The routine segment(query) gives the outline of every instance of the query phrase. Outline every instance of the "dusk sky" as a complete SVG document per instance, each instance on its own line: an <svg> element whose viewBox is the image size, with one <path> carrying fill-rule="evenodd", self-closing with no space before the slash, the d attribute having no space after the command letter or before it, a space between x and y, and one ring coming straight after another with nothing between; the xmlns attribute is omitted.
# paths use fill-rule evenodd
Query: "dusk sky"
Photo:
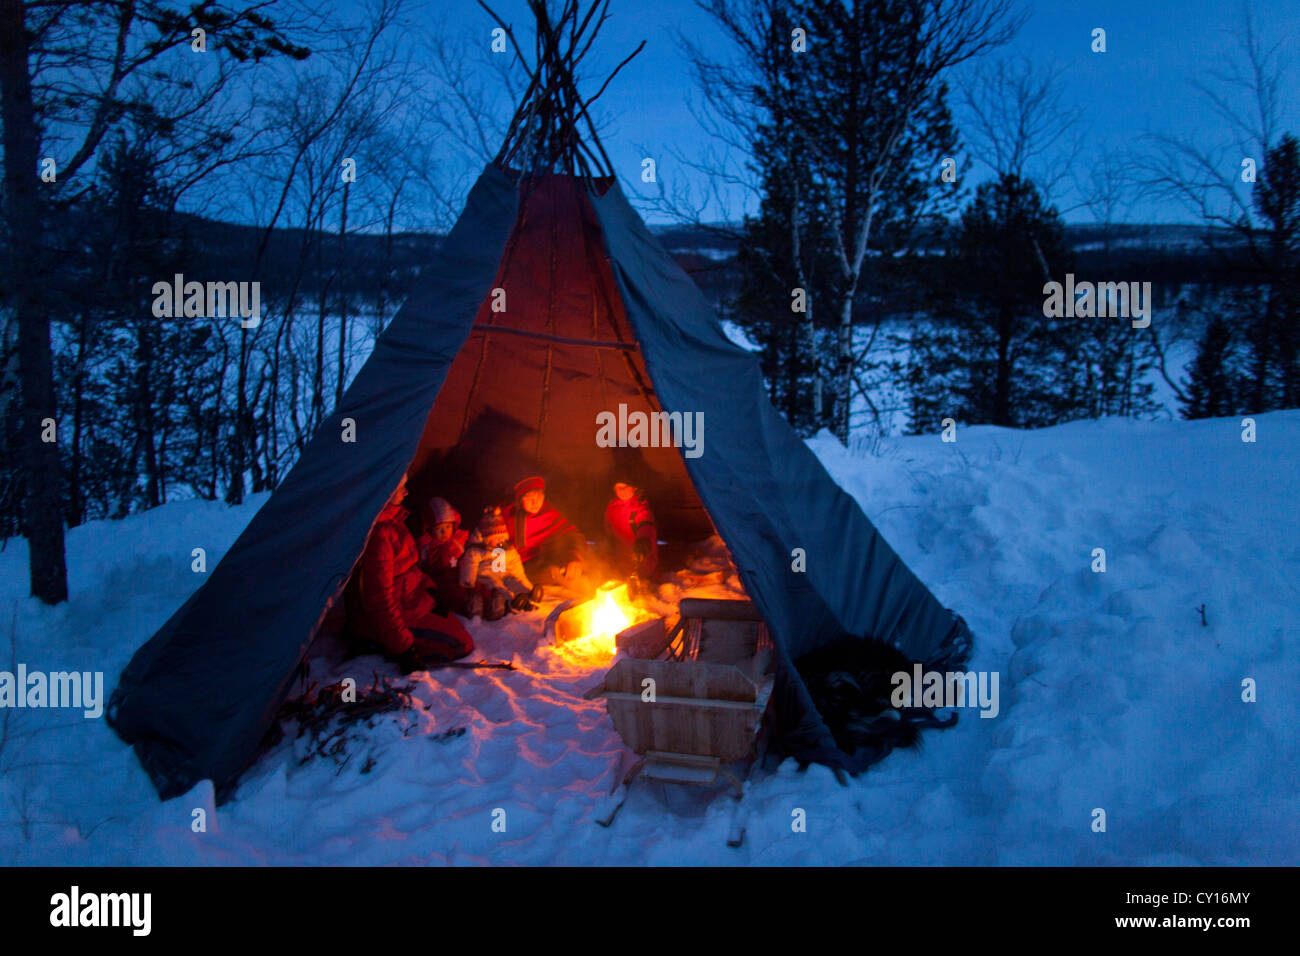
<svg viewBox="0 0 1300 956"><path fill-rule="evenodd" d="M1016 39L991 57L1027 57L1045 66L1060 68L1063 101L1077 113L1085 147L1077 163L1083 173L1103 148L1122 152L1137 147L1144 133L1169 132L1209 145L1226 137L1191 83L1208 69L1222 64L1234 47L1233 33L1244 24L1241 4L1232 0L1105 0L1099 3L1064 0L1021 0L1030 17ZM687 101L700 98L673 30L687 30L704 48L725 53L726 42L710 18L691 0L614 0L585 75L599 79L643 39L647 48L615 80L599 102L605 123L602 139L618 169L624 188L635 203L643 155L655 155L660 179L667 186L677 177L686 177L698 188L700 175L673 162L672 151L698 156L710 140L691 114ZM1292 50L1300 33L1300 3L1288 2L1254 5L1257 31L1268 48L1285 40L1282 59L1289 67L1281 105L1285 129L1300 131L1300 108L1293 93L1297 75ZM493 21L471 0L428 0L427 9L465 42L488 41ZM1138 199L1119 218L1129 221L1191 221L1184 209L1150 199ZM531 38L530 18L522 0L499 0L491 5L525 38ZM1053 199L1072 221L1090 221L1090 213L1077 207L1078 195L1066 186ZM1091 52L1091 32L1096 26L1107 30L1107 53ZM970 156L962 169L971 184L988 175ZM642 206L651 222L664 219ZM1226 157L1235 167L1241 158Z"/></svg>

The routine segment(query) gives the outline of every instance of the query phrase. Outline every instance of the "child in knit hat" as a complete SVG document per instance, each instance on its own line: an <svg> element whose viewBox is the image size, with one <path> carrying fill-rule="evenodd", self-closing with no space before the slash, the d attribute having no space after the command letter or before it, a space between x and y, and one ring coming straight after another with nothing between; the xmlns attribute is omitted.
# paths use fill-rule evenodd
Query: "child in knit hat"
<svg viewBox="0 0 1300 956"><path fill-rule="evenodd" d="M485 511L476 531L470 536L460 563L460 584L469 591L467 613L469 617L482 616L487 620L495 620L507 614L507 608L515 610L530 610L542 597L541 587L533 585L526 573L518 551L511 542L506 522L500 508L490 508Z"/></svg>
<svg viewBox="0 0 1300 956"><path fill-rule="evenodd" d="M460 528L461 516L451 504L441 497L433 497L425 502L421 514L424 530L418 538L421 567L434 583L433 594L444 614L449 611L464 612L468 598L467 592L460 586L458 565L468 543L469 531Z"/></svg>
<svg viewBox="0 0 1300 956"><path fill-rule="evenodd" d="M555 584L582 585L586 538L546 497L545 480L539 476L530 476L519 481L514 488L514 500L504 507L503 512L511 538L518 548L527 567L540 578L549 575Z"/></svg>

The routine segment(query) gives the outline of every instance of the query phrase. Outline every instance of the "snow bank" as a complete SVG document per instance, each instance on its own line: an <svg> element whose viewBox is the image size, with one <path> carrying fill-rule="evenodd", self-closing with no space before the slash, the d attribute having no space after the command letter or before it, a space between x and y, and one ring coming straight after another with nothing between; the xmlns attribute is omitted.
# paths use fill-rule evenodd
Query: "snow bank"
<svg viewBox="0 0 1300 956"><path fill-rule="evenodd" d="M581 699L601 671L573 665L539 642L541 612L472 627L483 657L513 660L516 671L437 671L418 676L414 714L380 719L342 767L321 758L299 765L302 748L285 741L251 770L234 801L214 810L208 791L160 804L133 756L104 723L66 711L12 710L0 765L0 864L420 863L881 864L1296 864L1298 851L1300 680L1298 448L1300 411L1257 416L1258 441L1244 444L1238 420L1146 423L1104 419L1027 433L987 427L962 429L954 445L929 436L880 440L873 455L852 455L825 435L809 444L937 597L964 615L978 638L972 667L1000 674L1000 714L989 720L967 710L954 730L927 734L920 752L898 752L844 788L823 767L756 774L745 800L748 833L741 849L724 846L733 803L724 793L638 782L612 828L595 826L597 810L620 772L625 753L600 703ZM130 519L76 528L69 536L70 603L50 610L27 598L25 549L13 540L0 556L0 635L14 622L16 657L33 669L103 669L109 688L131 654L202 579L190 570L191 548L206 547L210 569L257 508L184 501ZM367 657L336 665L317 657L312 679L354 675L364 685L383 662ZM207 809L207 833L191 832L194 810ZM1254 681L1257 703L1242 702L1246 679ZM806 833L791 829L796 810L806 813ZM1105 550L1105 573L1093 572L1097 548ZM1092 829L1097 809L1105 811L1105 833Z"/></svg>

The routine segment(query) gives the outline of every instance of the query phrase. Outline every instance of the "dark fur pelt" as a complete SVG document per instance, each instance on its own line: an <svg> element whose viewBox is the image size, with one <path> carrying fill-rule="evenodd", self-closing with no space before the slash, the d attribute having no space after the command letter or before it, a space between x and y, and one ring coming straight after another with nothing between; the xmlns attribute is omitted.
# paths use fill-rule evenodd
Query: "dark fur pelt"
<svg viewBox="0 0 1300 956"><path fill-rule="evenodd" d="M850 772L858 773L887 756L896 747L915 747L920 745L922 728L948 728L957 722L955 712L947 719L939 719L933 709L921 707L895 708L890 699L894 689L892 674L901 671L911 672L915 663L895 647L876 640L850 637L840 639L800 657L795 664L812 698L840 749L851 758ZM956 669L954 657L964 664L964 654L948 654L943 661L947 669ZM934 669L934 663L925 664L927 670Z"/></svg>

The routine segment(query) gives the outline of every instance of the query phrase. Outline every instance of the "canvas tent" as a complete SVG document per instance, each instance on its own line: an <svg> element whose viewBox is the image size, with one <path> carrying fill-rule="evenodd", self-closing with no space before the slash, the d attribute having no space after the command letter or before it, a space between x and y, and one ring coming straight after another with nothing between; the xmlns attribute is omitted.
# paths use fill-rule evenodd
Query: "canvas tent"
<svg viewBox="0 0 1300 956"><path fill-rule="evenodd" d="M590 530L616 469L635 467L656 509L661 537L698 538L717 530L774 637L779 667L774 745L796 758L854 770L853 760L838 750L791 662L805 652L849 634L890 641L915 661L936 661L969 645L965 623L932 597L768 402L757 359L727 338L707 301L632 209L612 176L596 174L562 147L513 171L506 149L473 186L461 216L347 391L287 475L204 583L131 660L110 700L109 722L134 749L164 799L208 778L226 793L256 753L332 603L361 554L372 522L404 474L423 475L467 513L514 478L534 471L548 476L558 503ZM702 454L688 459L676 448L611 449L597 446L596 415L624 404L631 410L703 414ZM806 571L791 570L795 547L806 554ZM345 423L354 429L356 442L343 442Z"/></svg>

